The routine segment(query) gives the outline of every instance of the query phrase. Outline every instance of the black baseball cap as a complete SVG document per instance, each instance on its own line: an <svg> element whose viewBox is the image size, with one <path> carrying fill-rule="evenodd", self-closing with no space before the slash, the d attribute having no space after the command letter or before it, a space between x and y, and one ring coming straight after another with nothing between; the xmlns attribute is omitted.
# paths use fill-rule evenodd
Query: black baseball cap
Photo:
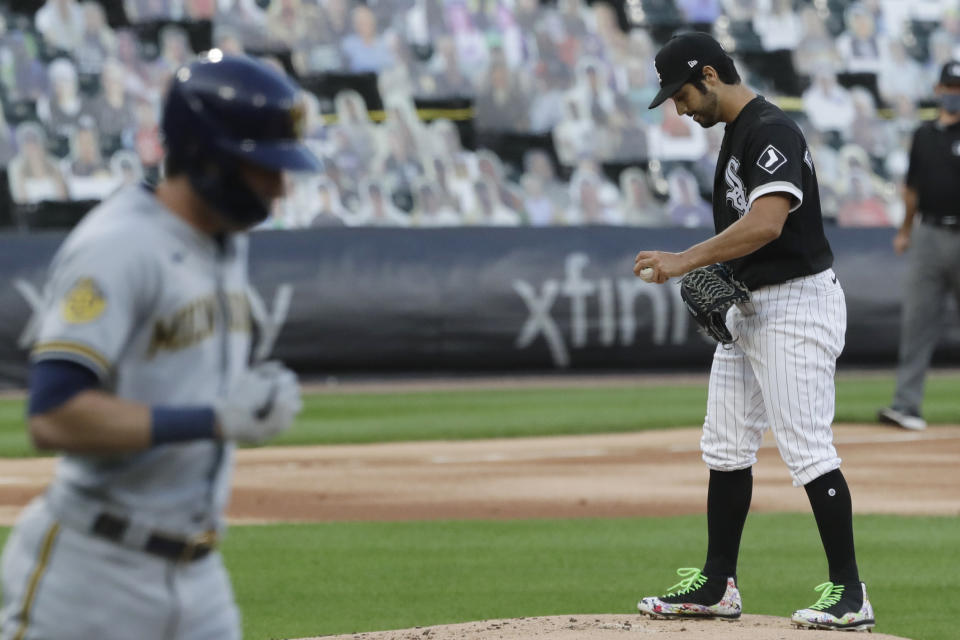
<svg viewBox="0 0 960 640"><path fill-rule="evenodd" d="M946 86L960 86L960 61L952 60L943 65L940 76L939 84Z"/></svg>
<svg viewBox="0 0 960 640"><path fill-rule="evenodd" d="M716 68L718 64L731 59L719 43L710 35L700 32L689 32L674 36L658 52L655 59L655 64L661 88L648 107L652 109L658 106L673 95L686 83L699 76L704 66L712 66Z"/></svg>

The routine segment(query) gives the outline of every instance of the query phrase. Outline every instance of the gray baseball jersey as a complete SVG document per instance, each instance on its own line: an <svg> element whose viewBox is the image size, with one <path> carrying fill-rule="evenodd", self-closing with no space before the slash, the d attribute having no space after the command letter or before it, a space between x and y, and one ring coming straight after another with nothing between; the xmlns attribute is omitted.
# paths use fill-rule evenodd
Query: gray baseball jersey
<svg viewBox="0 0 960 640"><path fill-rule="evenodd" d="M123 189L90 213L65 241L53 261L45 294L42 324L33 359L70 359L96 372L104 388L116 396L148 405L181 406L210 405L246 367L250 349L250 325L247 298L247 244L244 236L226 236L219 243L164 209L147 187L137 186ZM115 601L101 590L115 588L118 603L122 592L137 593L137 572L126 570L139 557L144 571L165 562L142 551L144 539L158 530L173 538L190 538L222 527L223 513L229 492L232 446L218 441L200 440L154 447L141 452L112 456L64 455L48 493L24 515L5 550L3 570L4 592L3 639L22 625L27 637L60 637L57 624L76 625L76 593L55 587L60 582L98 590L98 607ZM224 617L215 637L231 637L236 631L236 609L217 553L188 567L197 588L209 590L211 584L226 585ZM91 535L89 530L104 512L128 522L120 546ZM100 564L103 580L92 574L88 557L102 553L103 547L122 546L128 557L117 558L115 553ZM117 637L146 637L142 628L152 622L131 617L129 628L116 617ZM50 554L41 586L32 593L29 587L42 563L37 554L51 534ZM205 608L211 594L196 594L195 601ZM159 637L194 637L166 630ZM166 612L168 603L158 601L152 609ZM182 604L192 600L176 593L169 595ZM187 604L176 615L190 618ZM50 527L37 526L49 519Z"/></svg>

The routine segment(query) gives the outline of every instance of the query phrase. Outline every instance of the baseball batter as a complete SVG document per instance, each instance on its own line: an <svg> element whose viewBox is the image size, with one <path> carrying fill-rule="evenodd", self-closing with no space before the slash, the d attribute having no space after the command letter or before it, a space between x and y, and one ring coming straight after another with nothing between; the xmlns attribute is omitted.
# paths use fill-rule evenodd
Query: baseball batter
<svg viewBox="0 0 960 640"><path fill-rule="evenodd" d="M846 318L844 292L831 268L833 257L823 229L814 162L799 129L782 111L742 84L731 59L714 39L703 33L689 33L673 37L655 56L661 87L650 108L672 98L679 115L688 115L705 128L724 121L726 128L715 174L713 208L717 235L680 253L640 251L633 270L659 284L705 265L724 261L750 290L750 301L732 306L725 319L736 342L728 347L718 345L712 364L701 449L710 473L708 492L708 549L704 567L678 570L683 579L663 596L642 598L638 610L654 616L738 618L742 608L736 575L740 540L752 494L752 469L764 430L771 427L781 456L789 468L795 485L806 488L828 561L830 580L817 587L821 597L813 606L793 612L792 620L797 626L865 630L874 626L874 613L858 573L854 547L851 499L832 440L835 362L844 345Z"/></svg>
<svg viewBox="0 0 960 640"><path fill-rule="evenodd" d="M167 147L166 176L154 189L139 185L123 189L89 213L65 241L51 264L39 339L32 353L28 428L37 447L64 452L50 489L25 509L8 540L2 556L2 638L6 640L86 638L102 640L227 640L240 637L239 614L216 544L223 531L234 441L259 443L288 428L301 406L297 377L276 361L249 366L251 335L247 296L247 242L241 232L265 218L272 200L282 194L282 171L318 169L318 162L297 138L302 111L297 89L284 75L250 58L225 56L215 49L177 72L165 100L162 125Z"/></svg>

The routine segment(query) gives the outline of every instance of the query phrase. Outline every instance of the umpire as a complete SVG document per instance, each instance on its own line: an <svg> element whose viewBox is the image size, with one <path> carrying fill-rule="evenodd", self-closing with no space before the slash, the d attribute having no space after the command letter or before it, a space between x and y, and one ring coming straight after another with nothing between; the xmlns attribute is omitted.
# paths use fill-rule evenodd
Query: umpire
<svg viewBox="0 0 960 640"><path fill-rule="evenodd" d="M914 132L904 190L905 218L893 241L894 252L901 255L910 248L909 267L903 299L897 382L892 405L879 411L878 418L882 422L913 430L925 429L926 425L921 412L926 372L943 329L946 295L952 292L960 307L960 170L960 62L952 61L944 64L936 90L939 102L939 114L935 120L923 124Z"/></svg>

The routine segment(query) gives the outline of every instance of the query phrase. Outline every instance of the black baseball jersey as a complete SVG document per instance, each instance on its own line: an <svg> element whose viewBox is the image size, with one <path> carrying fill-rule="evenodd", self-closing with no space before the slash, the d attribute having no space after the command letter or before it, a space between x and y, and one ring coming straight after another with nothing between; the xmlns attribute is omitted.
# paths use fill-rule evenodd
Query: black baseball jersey
<svg viewBox="0 0 960 640"><path fill-rule="evenodd" d="M924 218L941 218L945 216L957 216L960 212L960 129L960 123L944 127L935 120L921 125L914 134L910 153L909 166L906 178L906 184L916 190L918 197L918 210Z"/></svg>
<svg viewBox="0 0 960 640"><path fill-rule="evenodd" d="M832 266L833 255L824 232L817 180L812 158L800 129L782 110L758 96L745 106L734 121L727 124L717 164L713 193L713 208L715 227L718 234L744 216L758 197L773 193L788 195L793 202L780 237L752 253L728 262L737 278L753 289L820 272Z"/></svg>

